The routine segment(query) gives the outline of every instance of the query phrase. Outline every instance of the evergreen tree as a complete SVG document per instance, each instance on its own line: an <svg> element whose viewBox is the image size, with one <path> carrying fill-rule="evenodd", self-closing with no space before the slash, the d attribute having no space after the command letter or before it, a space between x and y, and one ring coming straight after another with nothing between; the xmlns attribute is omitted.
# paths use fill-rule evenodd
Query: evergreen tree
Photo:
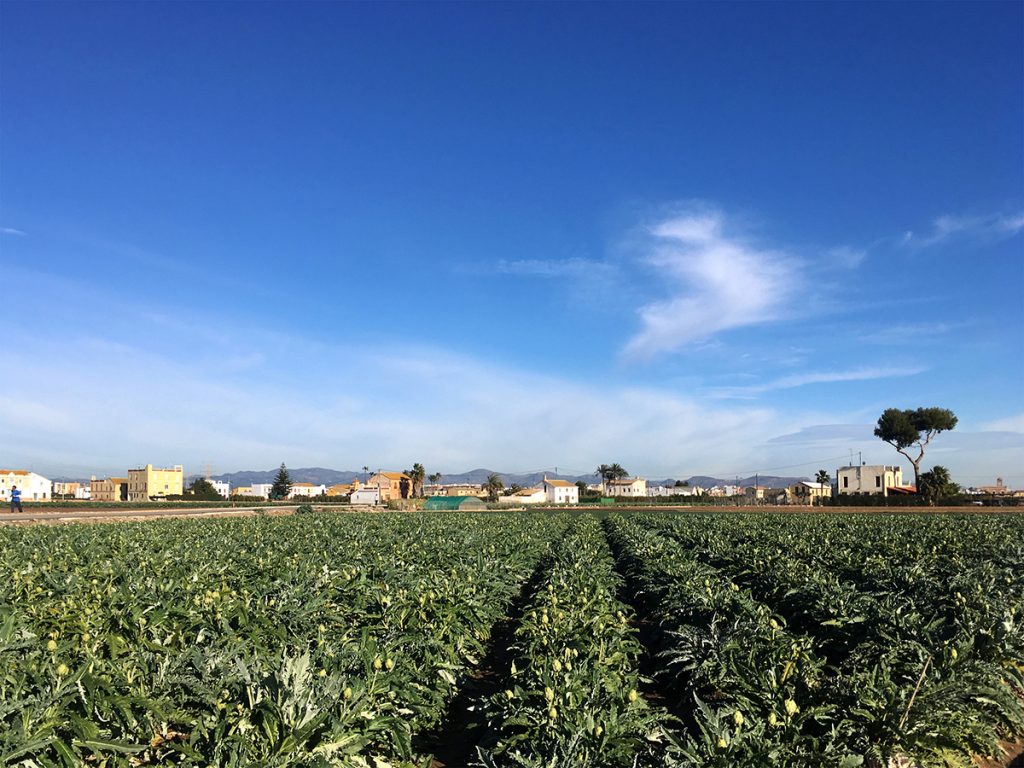
<svg viewBox="0 0 1024 768"><path fill-rule="evenodd" d="M292 481L284 463L282 462L273 483L270 494L270 499L275 500L284 499L288 497L292 488Z"/></svg>

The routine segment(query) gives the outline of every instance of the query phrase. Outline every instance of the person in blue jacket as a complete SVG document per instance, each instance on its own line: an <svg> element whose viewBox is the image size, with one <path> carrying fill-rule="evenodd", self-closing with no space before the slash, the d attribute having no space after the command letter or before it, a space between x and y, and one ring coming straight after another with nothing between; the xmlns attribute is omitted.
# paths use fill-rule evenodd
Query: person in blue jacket
<svg viewBox="0 0 1024 768"><path fill-rule="evenodd" d="M12 486L11 493L11 513L14 513L16 506L18 512L23 512L21 501L21 492L16 486Z"/></svg>

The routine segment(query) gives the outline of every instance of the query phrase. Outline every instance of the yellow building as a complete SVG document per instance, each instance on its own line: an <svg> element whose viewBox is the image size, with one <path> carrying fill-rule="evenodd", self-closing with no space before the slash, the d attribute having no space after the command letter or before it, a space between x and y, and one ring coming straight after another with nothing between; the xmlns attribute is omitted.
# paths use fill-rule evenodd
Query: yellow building
<svg viewBox="0 0 1024 768"><path fill-rule="evenodd" d="M823 504L825 499L830 499L832 495L832 484L803 481L790 486L787 490L787 502L791 504L808 505Z"/></svg>
<svg viewBox="0 0 1024 768"><path fill-rule="evenodd" d="M340 497L349 496L360 488L361 484L358 478L353 480L353 482L348 484L339 484L333 485L327 488L326 493L327 497Z"/></svg>
<svg viewBox="0 0 1024 768"><path fill-rule="evenodd" d="M90 499L93 501L110 502L120 502L128 500L128 478L123 478L112 477L99 480L92 478L90 482Z"/></svg>
<svg viewBox="0 0 1024 768"><path fill-rule="evenodd" d="M180 464L170 469L155 468L149 464L140 469L129 470L128 477L128 501L147 501L151 499L161 499L174 495L183 495L183 469Z"/></svg>
<svg viewBox="0 0 1024 768"><path fill-rule="evenodd" d="M443 492L435 495L456 496L479 496L482 492L482 486L471 484L452 484L454 485L443 486Z"/></svg>
<svg viewBox="0 0 1024 768"><path fill-rule="evenodd" d="M411 496L412 485L411 478L406 474L399 472L379 472L368 479L367 486L374 485L380 489L380 500L382 504L393 499L405 499Z"/></svg>
<svg viewBox="0 0 1024 768"><path fill-rule="evenodd" d="M240 487L235 487L230 490L230 496L251 497L258 496L252 487L244 486L238 486Z"/></svg>

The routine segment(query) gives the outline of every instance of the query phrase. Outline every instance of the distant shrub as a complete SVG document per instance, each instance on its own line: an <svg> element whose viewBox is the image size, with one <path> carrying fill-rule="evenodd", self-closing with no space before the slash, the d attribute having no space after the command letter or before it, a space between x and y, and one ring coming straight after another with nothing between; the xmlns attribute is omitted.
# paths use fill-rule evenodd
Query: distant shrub
<svg viewBox="0 0 1024 768"><path fill-rule="evenodd" d="M294 514L311 514L315 511L313 507L307 504L304 504L297 507Z"/></svg>

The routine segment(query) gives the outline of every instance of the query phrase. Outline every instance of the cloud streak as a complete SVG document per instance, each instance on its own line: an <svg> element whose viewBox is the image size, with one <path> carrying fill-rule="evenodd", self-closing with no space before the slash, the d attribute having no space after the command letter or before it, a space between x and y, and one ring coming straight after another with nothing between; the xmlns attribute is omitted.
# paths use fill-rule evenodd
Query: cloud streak
<svg viewBox="0 0 1024 768"><path fill-rule="evenodd" d="M13 228L9 227L0 228L0 233L8 235L16 236L21 237L27 237L27 233L23 231Z"/></svg>
<svg viewBox="0 0 1024 768"><path fill-rule="evenodd" d="M930 232L920 234L909 230L903 234L901 244L912 249L924 249L939 245L956 238L972 238L986 240L1001 240L1013 237L1024 230L1024 210L1012 213L995 213L984 215L944 215L934 219Z"/></svg>
<svg viewBox="0 0 1024 768"><path fill-rule="evenodd" d="M792 389L810 385L830 383L855 382L887 378L913 376L926 371L925 367L911 367L889 368L868 367L842 371L810 372L786 376L756 385L723 388L715 391L714 396L721 398L739 397L744 398L772 391Z"/></svg>
<svg viewBox="0 0 1024 768"><path fill-rule="evenodd" d="M673 292L668 298L651 302L638 309L642 328L628 342L624 351L628 358L649 358L659 353L676 351L691 343L705 340L722 331L765 323L780 318L804 282L800 263L785 252L764 248L750 242L733 232L721 211L710 209L682 212L650 228L651 248L642 261L666 280Z"/></svg>
<svg viewBox="0 0 1024 768"><path fill-rule="evenodd" d="M603 262L579 258L556 260L533 259L509 260L501 259L497 264L498 272L506 274L526 276L559 277L593 276L607 272L611 269L610 265Z"/></svg>

